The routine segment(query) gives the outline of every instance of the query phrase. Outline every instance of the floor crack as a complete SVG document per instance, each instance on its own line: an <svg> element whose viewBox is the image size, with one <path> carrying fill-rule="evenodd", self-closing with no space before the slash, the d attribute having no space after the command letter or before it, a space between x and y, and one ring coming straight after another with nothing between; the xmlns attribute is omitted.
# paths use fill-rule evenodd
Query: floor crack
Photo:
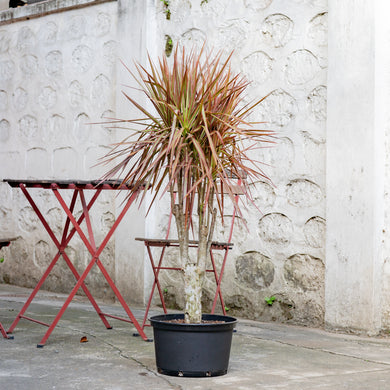
<svg viewBox="0 0 390 390"><path fill-rule="evenodd" d="M141 361L132 356L130 356L115 345L105 340L94 334L77 329L71 328L67 326L63 326L59 325L59 327L63 327L87 336L93 338L106 345L117 351L120 357L135 362L149 373L165 382L169 385L172 390L183 390L182 386L175 384L170 381L168 377L158 374L155 370L151 369Z"/></svg>
<svg viewBox="0 0 390 390"><path fill-rule="evenodd" d="M135 362L141 366L147 371L157 377L163 380L172 387L172 390L182 390L183 388L179 385L177 385L173 383L166 377L162 375L160 375L155 371L146 366L146 365L137 359L131 356L127 356L117 348L114 346L119 352L120 356L127 359L131 360Z"/></svg>
<svg viewBox="0 0 390 390"><path fill-rule="evenodd" d="M261 340L280 344L298 348L301 348L314 351L318 351L338 356L342 356L370 363L382 365L390 367L390 363L366 358L353 355L345 353L333 351L325 349L318 347L312 347L301 345L295 344L290 342L274 339L264 338L247 333L244 331L239 332L243 335Z"/></svg>

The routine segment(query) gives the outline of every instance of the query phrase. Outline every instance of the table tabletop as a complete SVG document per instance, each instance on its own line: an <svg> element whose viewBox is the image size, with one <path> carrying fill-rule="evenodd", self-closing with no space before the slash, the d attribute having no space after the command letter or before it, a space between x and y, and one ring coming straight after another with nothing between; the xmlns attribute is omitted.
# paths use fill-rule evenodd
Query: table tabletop
<svg viewBox="0 0 390 390"><path fill-rule="evenodd" d="M62 180L50 179L46 180L38 179L3 179L3 183L4 182L8 183L11 187L18 187L21 185L31 188L38 188L51 189L55 188L62 189L95 189L124 190L129 190L133 188L132 186L126 183L119 179L105 180L84 180L72 179Z"/></svg>

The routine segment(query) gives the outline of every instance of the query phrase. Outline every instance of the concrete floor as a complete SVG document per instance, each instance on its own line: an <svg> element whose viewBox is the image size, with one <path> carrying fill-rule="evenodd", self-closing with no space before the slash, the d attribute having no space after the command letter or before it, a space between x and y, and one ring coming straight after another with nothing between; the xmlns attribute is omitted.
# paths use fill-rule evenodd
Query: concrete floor
<svg viewBox="0 0 390 390"><path fill-rule="evenodd" d="M310 390L317 389L390 390L390 338L370 338L330 333L316 329L244 320L240 320L233 338L229 371L227 375L209 378L184 378L164 376L156 373L153 343L145 342L139 337L132 337L135 328L130 324L115 320L109 320L114 327L111 331L106 329L89 303L82 297L76 297L43 348L36 348L47 328L22 319L13 333L14 340L0 339L0 389L8 390L21 389L35 390L58 389L83 389L94 390L145 389L149 390L172 389L248 390L266 389ZM0 284L0 320L7 329L28 296L29 290ZM28 311L29 316L49 322L65 299L61 294L40 292ZM104 311L116 315L122 315L122 308L116 304L102 305ZM137 318L141 319L143 311L138 308L132 309ZM153 337L151 327L145 330L149 337ZM89 341L84 343L79 342L84 335Z"/></svg>

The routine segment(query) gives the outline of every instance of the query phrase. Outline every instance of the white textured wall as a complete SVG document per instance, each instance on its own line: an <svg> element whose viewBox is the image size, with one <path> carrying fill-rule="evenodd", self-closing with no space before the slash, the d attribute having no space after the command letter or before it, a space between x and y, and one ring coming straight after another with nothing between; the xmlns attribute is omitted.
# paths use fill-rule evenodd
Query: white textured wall
<svg viewBox="0 0 390 390"><path fill-rule="evenodd" d="M85 0L63 0L57 4L75 9L33 18L33 8L25 7L0 13L0 178L88 178L100 176L99 169L91 167L112 142L125 134L89 124L109 114L124 117L137 115L121 96L121 88L131 82L128 74L118 62L118 57L129 65L135 60L145 63L147 50L153 58L164 52L168 36L174 45L199 46L206 40L207 47L234 51L232 62L234 70L243 72L251 82L248 100L270 94L251 119L264 121L279 134L278 145L259 154L274 185L260 181L253 190L260 212L249 205L245 215L248 231L239 222L233 236L234 248L229 257L222 288L229 313L262 320L274 320L374 332L390 328L390 232L388 228L390 212L389 141L390 67L388 14L389 6L385 0L366 1L356 0L169 0L170 21L166 17L166 9L160 0L123 0L87 6ZM20 237L10 248L2 249L5 260L0 266L0 282L34 286L55 249L21 193L0 183L0 234ZM128 300L144 301L151 283L152 274L141 244L131 239L135 236L165 237L169 204L163 199L147 217L143 218L144 209L133 208L104 254L105 264ZM106 194L98 204L93 217L99 240L115 220L120 201ZM35 191L39 205L57 233L65 220L56 202L45 192ZM179 307L183 304L179 272L161 272L166 299L171 305ZM44 287L67 292L75 281L63 265L58 265ZM83 269L89 257L79 239L74 239L67 253L79 269ZM109 298L112 294L98 273L94 272L88 283L94 294ZM209 309L215 284L210 274L205 287L205 310ZM230 227L220 226L216 239L226 240ZM172 251L167 254L167 264L177 264L177 255ZM272 295L277 298L272 307L266 305L264 298ZM51 12L57 3L48 1L44 6Z"/></svg>
<svg viewBox="0 0 390 390"><path fill-rule="evenodd" d="M92 125L87 123L101 121L104 116L111 116L115 108L116 76L115 68L116 64L117 3L113 2L41 17L0 26L0 178L82 179L99 177L102 170L92 167L107 150L107 145L113 140L111 131L99 125ZM0 268L0 280L7 282L29 286L35 285L55 250L48 236L21 192L10 188L7 184L0 184L1 235L20 237L9 249L10 255ZM43 214L54 228L55 232L59 233L65 221L59 205L52 194L34 189L33 194ZM111 194L104 194L99 201L93 214L93 222L97 229L97 242L101 239L115 219L114 201ZM64 262L60 261L44 287L64 291L74 284L74 278L66 269ZM90 257L76 234L67 253L81 271ZM91 287L99 296L111 295L98 272L93 272ZM110 243L104 253L109 271L114 272L114 243ZM27 7L16 12L28 11ZM64 195L69 199L69 192Z"/></svg>
<svg viewBox="0 0 390 390"><path fill-rule="evenodd" d="M280 137L277 146L265 150L260 158L270 166L264 168L275 184L258 182L254 191L259 211L250 206L246 214L249 231L239 224L233 237L234 249L229 258L223 285L225 299L231 313L264 320L276 320L321 325L324 319L325 227L325 163L327 84L327 0L207 0L170 0L170 21L165 16L163 3L158 0L122 0L0 26L0 151L2 155L1 177L89 177L99 174L89 168L91 163L110 141L117 137L101 127L92 127L84 124L113 111L120 117L133 114L120 95L121 86L130 80L115 60L115 49L128 65L133 60L145 61L146 49L154 56L163 53L167 35L172 38L174 45L199 45L207 38L207 47L234 50L233 68L244 73L252 82L247 99L257 99L269 93L269 97L255 112L253 119L267 121L266 126L275 129ZM18 235L20 239L10 248L11 254L0 267L0 274L4 281L32 286L40 274L51 247L45 233L37 228L35 218L20 193L1 185L0 205L4 218L0 221L3 231ZM140 300L151 281L150 267L143 265L143 247L130 240L133 235L165 236L167 209L163 201L144 221L135 211L129 218L139 221L134 232L129 221L122 225L115 244L108 250L110 271L115 272L117 284L128 298ZM111 198L107 198L100 206L94 220L103 230L111 223L116 210ZM180 278L179 274L166 272L163 284L171 304L182 305L180 288L173 287ZM43 193L39 201L52 223L57 224L59 210ZM87 256L77 241L71 253L76 262L85 262ZM59 270L47 288L66 289L72 281L63 279L59 285ZM211 278L206 284L205 305L209 305L214 285ZM272 307L265 305L264 297L273 295L278 299ZM226 238L228 227L220 227L216 235L220 239ZM107 289L96 287L96 280L91 283L104 296ZM174 263L176 258L173 252L168 258Z"/></svg>
<svg viewBox="0 0 390 390"><path fill-rule="evenodd" d="M327 303L326 322L347 326L362 327L372 319L373 257L377 257L375 253L374 218L374 195L376 188L374 172L376 168L375 161L375 102L374 19L374 2L368 3L360 0L355 8L355 2L346 2L332 15L329 36L330 69L328 99L328 170L327 193L328 201L327 220L328 224L327 247ZM337 300L340 295L340 289L342 285L343 293L341 301Z"/></svg>
<svg viewBox="0 0 390 390"><path fill-rule="evenodd" d="M383 290L379 292L381 308L381 328L386 329L390 329L390 228L389 230L390 222L390 112L388 108L390 104L390 52L388 48L390 45L390 25L387 23L386 14L390 13L389 4L385 4L387 12L381 12L381 8L377 9L378 26L376 31L377 47L377 52L376 56L380 61L378 69L378 80L376 84L377 90L377 99L380 103L380 110L379 123L383 127L384 137L379 154L382 159L383 175L383 207L384 209L382 225L382 234L381 236L383 244L381 248L381 260L380 265L377 269L377 279L381 281L381 288L383 285Z"/></svg>
<svg viewBox="0 0 390 390"><path fill-rule="evenodd" d="M129 86L136 87L135 83L130 76L128 71L123 64L132 69L134 61L144 63L147 56L146 49L149 45L149 39L153 39L153 29L149 25L154 15L149 16L149 7L153 0L144 1L130 0L122 0L117 3L118 24L117 29L117 40L118 44L116 73L117 81L113 87L116 94L116 117L124 119L139 117L139 112L130 105L121 91L125 90L134 98L141 102L146 99L135 89L129 89ZM145 295L145 271L150 269L149 265L144 263L144 247L142 243L133 239L137 237L143 237L147 228L145 224L145 207L133 204L125 218L118 227L115 237L115 275L116 283L121 293L130 300L143 303ZM115 135L118 142L128 136L128 130L122 131L118 130ZM120 197L116 204L116 214L121 209L122 205Z"/></svg>
<svg viewBox="0 0 390 390"><path fill-rule="evenodd" d="M200 46L205 39L209 48L234 50L232 62L234 70L243 72L251 82L248 99L256 99L271 94L256 111L252 119L266 121L265 127L277 130L280 139L274 148L264 150L260 158L271 166L263 167L272 179L275 186L262 182L256 185L255 198L261 212L250 206L245 216L249 231L238 224L232 240L235 246L229 257L223 287L225 302L231 313L264 320L273 319L319 325L323 323L324 309L325 170L327 46L327 1L240 0L230 1L170 0L170 20L166 19L163 3L157 1L159 11L157 36L162 49L167 35L172 38L174 45ZM175 285L179 275L173 272L166 272L164 282L167 297L173 305L182 305L182 295ZM213 296L213 283L211 275L207 284L206 307ZM278 301L271 307L266 305L264 297L275 295ZM228 227L219 230L218 239L227 239ZM174 265L177 257L173 252L169 258Z"/></svg>
<svg viewBox="0 0 390 390"><path fill-rule="evenodd" d="M389 26L386 16L390 10L388 2L378 0L373 2L357 1L330 1L329 46L327 165L327 227L326 322L328 326L352 329L374 333L390 326L389 289L390 274L389 267L389 172L389 123L390 85Z"/></svg>

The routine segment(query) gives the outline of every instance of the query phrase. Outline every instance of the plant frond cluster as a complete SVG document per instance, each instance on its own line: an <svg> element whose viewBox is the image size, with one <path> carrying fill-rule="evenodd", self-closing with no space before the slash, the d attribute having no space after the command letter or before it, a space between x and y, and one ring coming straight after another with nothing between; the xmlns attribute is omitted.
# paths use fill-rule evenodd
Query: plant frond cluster
<svg viewBox="0 0 390 390"><path fill-rule="evenodd" d="M248 83L240 74L235 74L230 67L231 53L226 60L222 60L222 51L216 55L206 54L203 48L198 54L194 50L187 52L183 49L180 53L176 48L171 65L165 56L155 63L149 58L148 69L138 63L136 74L131 73L152 105L154 110L149 110L124 92L126 99L139 110L143 118L124 120L118 120L116 124L132 123L139 126L140 130L135 130L132 135L115 146L105 158L106 163L115 160L116 164L105 176L105 178L120 177L136 191L144 185L155 190L154 201L159 194L169 191L178 193L177 201L181 208L181 212L186 216L185 225L191 224L191 215L195 206L200 218L206 217L206 210L212 206L215 199L221 215L223 216L223 194L230 196L239 212L236 195L237 182L242 188L242 192L247 194L245 182L267 178L259 165L247 155L255 147L261 147L264 142L272 142L272 131L259 129L247 119L249 114L263 99L251 104L244 104L245 93Z"/></svg>

